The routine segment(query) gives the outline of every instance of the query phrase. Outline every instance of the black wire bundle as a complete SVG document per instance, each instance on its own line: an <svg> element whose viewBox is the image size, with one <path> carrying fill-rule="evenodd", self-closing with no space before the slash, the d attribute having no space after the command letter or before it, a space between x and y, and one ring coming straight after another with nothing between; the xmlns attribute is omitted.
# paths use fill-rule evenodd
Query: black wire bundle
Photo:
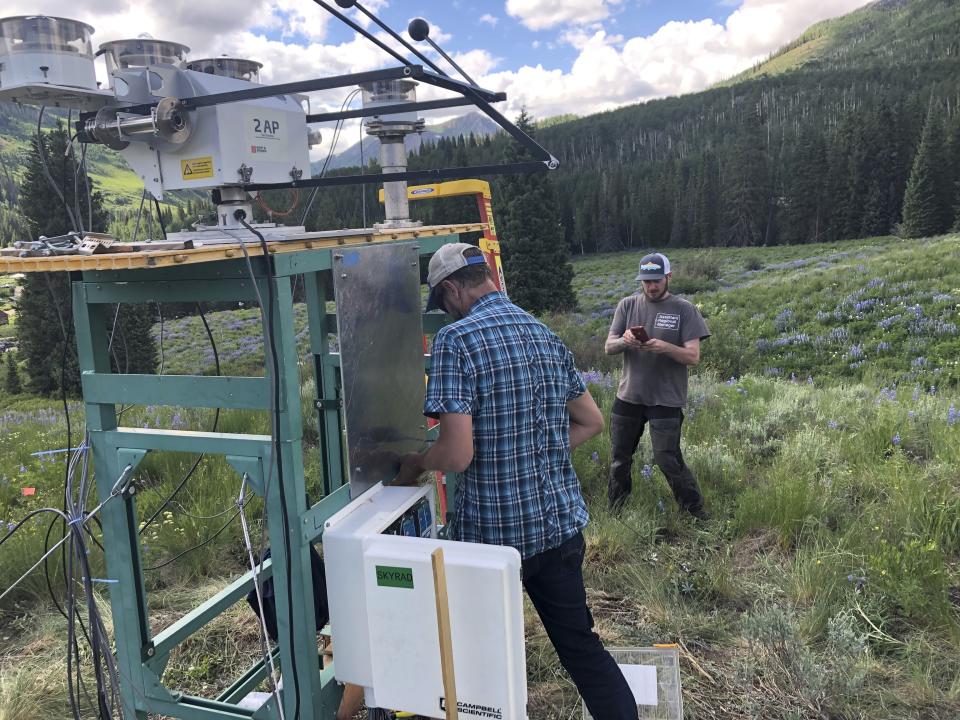
<svg viewBox="0 0 960 720"><path fill-rule="evenodd" d="M47 575L47 581L55 606L67 621L67 687L72 716L77 720L82 720L81 695L90 707L96 707L99 720L110 720L120 713L119 677L112 651L111 641L96 601L94 583L103 581L92 577L88 539L97 541L89 523L106 503L123 494L127 488L127 470L118 480L106 500L88 513L87 507L92 487L87 439L71 456L68 466L63 509L41 508L32 511L14 525L0 541L0 547L32 518L47 514L54 515L53 526L59 518L67 533L51 548L47 549L34 568L43 563L58 549L63 548L64 604L58 602ZM90 664L95 678L96 699L91 698L83 678L79 638L81 633L91 650ZM79 484L74 488L74 479L79 466L81 470ZM4 595L12 591L20 579L5 591Z"/></svg>
<svg viewBox="0 0 960 720"><path fill-rule="evenodd" d="M239 223L258 238L268 276L268 294L266 307L258 293L262 321L267 347L268 370L271 377L271 404L272 424L271 443L273 447L280 501L283 542L287 585L287 602L288 618L293 616L293 591L291 575L292 567L291 548L289 536L286 530L289 526L279 431L280 421L280 402L279 358L271 325L277 305L274 282L275 278L273 259L263 235L247 222L242 211L237 211L235 216ZM291 669L295 702L292 720L297 720L300 710L300 687L295 655L291 652ZM241 245L254 288L258 287L257 281L245 243L241 240ZM263 559L265 521L262 526L259 557ZM267 490L271 484L273 463L271 465L271 476L265 484L264 511L267 507ZM288 623L291 651L294 643L294 629L292 623Z"/></svg>

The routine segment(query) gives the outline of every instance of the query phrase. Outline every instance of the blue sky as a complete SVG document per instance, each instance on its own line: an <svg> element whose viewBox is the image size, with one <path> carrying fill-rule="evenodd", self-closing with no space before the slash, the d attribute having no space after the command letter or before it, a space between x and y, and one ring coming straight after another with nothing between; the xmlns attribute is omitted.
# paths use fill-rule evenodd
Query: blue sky
<svg viewBox="0 0 960 720"><path fill-rule="evenodd" d="M360 0L397 30L405 30L408 20L421 15L434 25L432 36L483 86L509 95L501 110L512 115L524 107L539 119L569 113L584 115L656 98L700 91L751 66L793 39L816 21L853 11L870 0ZM153 38L174 40L192 47L191 58L227 55L263 62L263 80L275 83L363 71L396 64L367 41L356 36L312 0L60 0L4 0L4 15L44 13L81 20L95 27L94 44L149 33ZM338 108L344 92L313 95L313 108ZM421 97L433 97L437 90L423 87Z"/></svg>
<svg viewBox="0 0 960 720"><path fill-rule="evenodd" d="M507 13L503 3L474 0L454 0L450 2L415 0L411 2L396 0L376 14L396 31L404 31L410 18L423 17L450 39L440 45L448 52L467 52L475 48L485 48L502 60L505 67L513 68L541 64L550 67L568 67L576 60L578 53L575 47L560 39L560 33L530 30L519 19ZM651 35L670 21L698 21L709 19L722 25L739 4L714 0L630 0L614 10L604 24L612 31L627 37ZM352 32L348 27L339 24L331 27L328 38L335 43L348 40ZM265 31L268 36L278 40L282 32L280 28Z"/></svg>

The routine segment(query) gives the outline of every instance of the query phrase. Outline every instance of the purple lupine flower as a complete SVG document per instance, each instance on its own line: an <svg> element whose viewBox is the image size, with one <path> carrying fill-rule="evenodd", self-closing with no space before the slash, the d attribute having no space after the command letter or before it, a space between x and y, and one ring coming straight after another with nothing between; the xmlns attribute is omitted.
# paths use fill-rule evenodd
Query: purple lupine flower
<svg viewBox="0 0 960 720"><path fill-rule="evenodd" d="M663 500L662 499L658 501L657 506L658 510L662 513L665 513L665 505Z"/></svg>
<svg viewBox="0 0 960 720"><path fill-rule="evenodd" d="M652 468L649 464L645 464L641 471L642 476L647 479L651 478L652 474Z"/></svg>
<svg viewBox="0 0 960 720"><path fill-rule="evenodd" d="M947 419L947 423L948 427L951 427L957 423L960 419L960 414L952 402L948 411Z"/></svg>
<svg viewBox="0 0 960 720"><path fill-rule="evenodd" d="M599 462L599 454L597 451L593 451L591 455L591 459L594 463Z"/></svg>
<svg viewBox="0 0 960 720"><path fill-rule="evenodd" d="M892 441L893 445L898 446L901 444L901 438L898 432L893 436Z"/></svg>
<svg viewBox="0 0 960 720"><path fill-rule="evenodd" d="M833 420L829 420L827 424L829 429L838 429L839 425L837 421Z"/></svg>

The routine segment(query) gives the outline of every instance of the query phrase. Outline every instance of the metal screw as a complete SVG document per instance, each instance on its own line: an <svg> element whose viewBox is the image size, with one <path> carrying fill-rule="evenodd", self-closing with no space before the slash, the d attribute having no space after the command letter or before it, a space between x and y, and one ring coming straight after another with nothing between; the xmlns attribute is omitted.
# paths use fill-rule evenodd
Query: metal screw
<svg viewBox="0 0 960 720"><path fill-rule="evenodd" d="M154 647L148 647L146 651L146 655L149 657L154 657L156 652Z"/></svg>

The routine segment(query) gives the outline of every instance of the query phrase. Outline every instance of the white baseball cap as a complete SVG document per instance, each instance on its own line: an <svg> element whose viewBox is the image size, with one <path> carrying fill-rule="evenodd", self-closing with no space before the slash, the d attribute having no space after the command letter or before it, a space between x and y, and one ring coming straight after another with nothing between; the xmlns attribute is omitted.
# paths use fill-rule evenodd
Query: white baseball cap
<svg viewBox="0 0 960 720"><path fill-rule="evenodd" d="M429 311L441 308L441 295L440 284L453 273L460 269L469 265L484 264L486 261L482 253L471 256L465 256L464 253L469 250L479 250L476 246L465 243L453 243L444 245L432 256L429 263L428 278L429 295L426 310Z"/></svg>

